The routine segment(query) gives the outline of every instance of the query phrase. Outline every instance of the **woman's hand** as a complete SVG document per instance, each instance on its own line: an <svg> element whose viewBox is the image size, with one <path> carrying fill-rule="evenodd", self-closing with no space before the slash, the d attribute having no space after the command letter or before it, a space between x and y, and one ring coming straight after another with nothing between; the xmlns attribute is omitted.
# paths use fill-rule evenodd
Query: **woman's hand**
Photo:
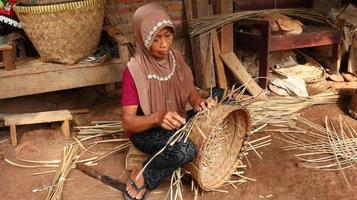
<svg viewBox="0 0 357 200"><path fill-rule="evenodd" d="M186 122L186 120L178 114L176 112L170 111L161 111L163 112L159 112L159 120L158 124L163 128L167 130L172 130L181 128Z"/></svg>
<svg viewBox="0 0 357 200"><path fill-rule="evenodd" d="M199 112L206 109L210 109L216 106L217 104L216 100L214 100L214 99L210 97L210 98L205 99L201 99L195 103L194 107L194 111L197 112Z"/></svg>

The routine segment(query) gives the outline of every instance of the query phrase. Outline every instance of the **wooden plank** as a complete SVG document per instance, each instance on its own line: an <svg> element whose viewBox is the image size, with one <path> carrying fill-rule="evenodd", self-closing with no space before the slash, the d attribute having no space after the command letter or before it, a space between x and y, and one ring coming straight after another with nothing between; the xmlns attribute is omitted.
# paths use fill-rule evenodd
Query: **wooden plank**
<svg viewBox="0 0 357 200"><path fill-rule="evenodd" d="M219 36L220 46L222 54L230 52L233 52L233 24L229 24L221 28L221 30L219 30ZM215 3L215 13L218 14L223 14L232 13L233 11L233 1L231 0L216 0Z"/></svg>
<svg viewBox="0 0 357 200"><path fill-rule="evenodd" d="M24 69L18 69L23 73L17 72L12 74L2 71L0 74L0 99L21 96L61 90L109 83L121 81L123 71L125 66L124 63L107 63L103 64L96 64L94 65L90 64L86 65L80 64L76 66L55 65L53 70L50 65L46 67L42 65L37 67L31 67ZM2 76L3 72L10 76ZM18 71L17 69L12 71Z"/></svg>
<svg viewBox="0 0 357 200"><path fill-rule="evenodd" d="M320 32L314 32L304 33L300 35L271 35L270 46L270 52L275 51L294 49L299 48L303 48L315 46L320 46L336 44L340 42L340 36L334 31L322 31ZM236 33L237 38L237 42L238 48L242 46L246 48L259 49L260 39L261 38L259 34L245 33Z"/></svg>
<svg viewBox="0 0 357 200"><path fill-rule="evenodd" d="M69 111L72 115L79 114L86 114L90 112L90 110L86 108L81 109L69 110Z"/></svg>
<svg viewBox="0 0 357 200"><path fill-rule="evenodd" d="M105 67L115 65L120 65L122 66L126 64L122 59L114 59L109 61L105 63L80 63L72 65L67 65L56 63L45 63L43 62L39 59L34 59L30 60L22 60L15 63L18 69L10 71L0 70L0 78L17 76L28 75L44 73L48 72L52 72L63 71L71 69L80 68L101 67Z"/></svg>
<svg viewBox="0 0 357 200"><path fill-rule="evenodd" d="M17 138L16 125L10 125L11 142L12 147L13 146L17 146Z"/></svg>
<svg viewBox="0 0 357 200"><path fill-rule="evenodd" d="M6 115L4 116L5 126L18 125L34 124L41 123L54 122L68 120L72 120L73 118L71 114L68 110L60 110L56 111L50 111L33 113L13 114Z"/></svg>
<svg viewBox="0 0 357 200"><path fill-rule="evenodd" d="M234 52L229 52L231 53L222 54L221 57L223 61L233 73L233 74L242 84L246 84L247 85L247 89L250 94L254 96L265 97L267 97L266 96L263 89L259 87L259 86L252 78L248 73L240 61L237 57Z"/></svg>
<svg viewBox="0 0 357 200"><path fill-rule="evenodd" d="M233 28L233 24L229 24L225 26L224 26L220 29L218 29L218 33L219 33L218 37L220 46L220 49L222 54L235 51L234 50L234 42L233 37L234 39ZM217 14L228 14L233 12L233 1L231 0L215 0L214 3L214 13ZM234 83L234 78L232 74L233 73L226 73L226 76L228 87L232 86L230 84L230 83Z"/></svg>
<svg viewBox="0 0 357 200"><path fill-rule="evenodd" d="M218 85L221 88L227 89L228 87L227 80L225 72L224 65L220 57L221 51L220 53L220 49L217 32L215 31L214 30L211 34L212 40L213 50L214 54L215 68Z"/></svg>
<svg viewBox="0 0 357 200"><path fill-rule="evenodd" d="M211 86L215 87L215 76L213 72L214 68L213 61L213 56L212 47L210 41L210 37L203 37L205 38L196 39L190 38L191 48L193 53L194 69L197 85L203 89L207 89L211 87ZM187 19L190 20L193 18L208 16L210 12L209 5L209 0L193 0L191 1L185 0L185 7Z"/></svg>
<svg viewBox="0 0 357 200"><path fill-rule="evenodd" d="M302 48L318 46L330 45L334 44L339 43L340 39L340 35L333 31L324 31L326 32L304 33L300 35L272 35L270 42L270 51L276 51L294 49L298 48Z"/></svg>

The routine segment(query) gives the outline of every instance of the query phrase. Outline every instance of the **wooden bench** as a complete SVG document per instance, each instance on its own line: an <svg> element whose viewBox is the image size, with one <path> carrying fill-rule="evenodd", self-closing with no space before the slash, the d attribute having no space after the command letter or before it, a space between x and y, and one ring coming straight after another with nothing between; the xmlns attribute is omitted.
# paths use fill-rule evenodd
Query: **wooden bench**
<svg viewBox="0 0 357 200"><path fill-rule="evenodd" d="M12 146L16 146L17 145L17 141L16 126L19 125L24 125L44 123L57 122L62 122L62 127L61 125L62 132L65 138L68 139L70 138L70 125L69 121L73 119L72 115L71 115L70 111L66 110L60 110L56 111L52 111L32 113L12 114L6 114L0 115L1 121L3 121L3 126L10 126L11 142Z"/></svg>

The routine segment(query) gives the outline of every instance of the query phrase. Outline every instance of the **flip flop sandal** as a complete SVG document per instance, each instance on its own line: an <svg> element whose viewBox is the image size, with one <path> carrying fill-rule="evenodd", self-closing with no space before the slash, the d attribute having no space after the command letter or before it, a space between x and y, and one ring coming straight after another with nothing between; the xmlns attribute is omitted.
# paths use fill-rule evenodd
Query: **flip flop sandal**
<svg viewBox="0 0 357 200"><path fill-rule="evenodd" d="M128 180L128 181L130 185L134 188L134 190L138 193L144 189L146 189L146 190L141 199L139 199L140 200L146 200L147 194L148 193L146 187L145 182L143 186L139 187L137 187L137 186L133 180L131 179ZM125 200L137 200L139 200L137 199L130 196L126 190L125 191L124 193L123 191L123 196Z"/></svg>

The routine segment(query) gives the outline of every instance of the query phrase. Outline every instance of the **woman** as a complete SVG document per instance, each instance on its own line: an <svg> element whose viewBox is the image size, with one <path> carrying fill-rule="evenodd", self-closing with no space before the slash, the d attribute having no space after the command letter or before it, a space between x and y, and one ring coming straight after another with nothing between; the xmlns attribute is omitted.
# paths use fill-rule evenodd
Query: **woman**
<svg viewBox="0 0 357 200"><path fill-rule="evenodd" d="M194 86L192 73L180 53L172 48L174 37L174 27L170 17L164 7L156 3L149 3L137 9L133 17L133 31L135 39L137 45L135 54L128 63L123 75L122 84L122 104L123 124L124 130L128 132L131 141L136 148L152 156L163 147L178 128L182 127L186 122L186 117L185 108L187 101L191 104L196 112L215 106L215 101L211 99L203 99ZM142 168L134 169L128 181L124 199L146 199L147 190L156 189L164 179L169 176L179 167L193 160L196 153L195 145L190 141L180 141L171 146L167 147L164 151L151 161L144 171L142 175L138 175Z"/></svg>

